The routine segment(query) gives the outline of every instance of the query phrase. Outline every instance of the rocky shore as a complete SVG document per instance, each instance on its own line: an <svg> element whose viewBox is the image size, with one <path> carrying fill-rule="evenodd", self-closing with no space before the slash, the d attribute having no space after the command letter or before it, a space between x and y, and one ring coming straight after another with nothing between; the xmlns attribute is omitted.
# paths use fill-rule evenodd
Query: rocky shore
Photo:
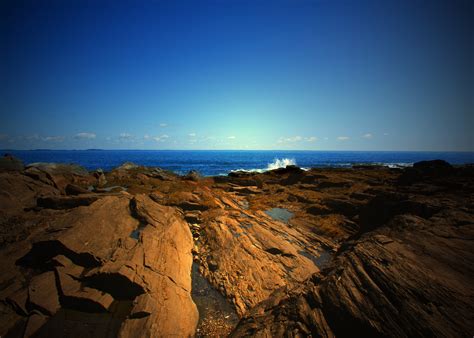
<svg viewBox="0 0 474 338"><path fill-rule="evenodd" d="M109 172L89 172L77 165L40 163L26 166L14 158L5 157L0 160L0 337L150 337L173 336L343 337L401 337L416 336L471 337L474 330L474 166L454 167L443 161L424 161L404 170L377 166L361 166L348 169L313 169L305 171L293 166L260 173L235 172L227 176L202 177L194 171L183 177L158 168L143 167L127 163Z"/></svg>

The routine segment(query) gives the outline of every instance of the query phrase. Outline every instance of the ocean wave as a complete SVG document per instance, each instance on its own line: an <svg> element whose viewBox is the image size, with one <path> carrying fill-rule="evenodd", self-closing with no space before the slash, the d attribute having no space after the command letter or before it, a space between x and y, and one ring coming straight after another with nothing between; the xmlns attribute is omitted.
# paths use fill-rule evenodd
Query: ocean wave
<svg viewBox="0 0 474 338"><path fill-rule="evenodd" d="M297 166L296 160L288 158L284 158L280 159L276 158L272 163L268 163L266 168L246 169L237 169L229 171L231 172L241 172L256 173L260 173L281 168L286 168L286 166L291 165ZM306 168L302 168L303 170L307 170Z"/></svg>
<svg viewBox="0 0 474 338"><path fill-rule="evenodd" d="M282 158L284 159L275 159L274 162L268 164L266 170L274 170L280 168L286 168L286 166L291 165L297 166L295 159L286 158Z"/></svg>

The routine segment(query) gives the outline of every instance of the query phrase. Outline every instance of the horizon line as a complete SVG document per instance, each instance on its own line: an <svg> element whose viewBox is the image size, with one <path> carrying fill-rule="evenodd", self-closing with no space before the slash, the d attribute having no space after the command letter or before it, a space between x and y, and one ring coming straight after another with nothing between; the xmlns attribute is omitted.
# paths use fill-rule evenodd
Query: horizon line
<svg viewBox="0 0 474 338"><path fill-rule="evenodd" d="M51 149L47 148L27 149L15 149L7 148L5 149L0 149L1 152L16 151L258 151L281 152L430 152L453 153L474 153L474 150L326 150L320 149L316 150L300 149L109 149L97 148L75 149Z"/></svg>

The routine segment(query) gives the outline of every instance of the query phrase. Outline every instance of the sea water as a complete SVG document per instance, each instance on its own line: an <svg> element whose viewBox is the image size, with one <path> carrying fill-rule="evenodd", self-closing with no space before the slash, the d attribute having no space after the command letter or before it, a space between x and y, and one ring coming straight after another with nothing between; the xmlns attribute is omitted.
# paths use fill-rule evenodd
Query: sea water
<svg viewBox="0 0 474 338"><path fill-rule="evenodd" d="M200 151L192 150L181 151L173 150L3 150L2 153L9 153L23 160L27 164L38 162L54 162L79 164L89 170L101 169L108 171L128 161L141 165L159 167L181 174L185 174L191 170L195 170L206 176L225 175L232 171L239 170L255 171L259 172L289 165L297 165L303 168L320 167L349 167L355 164L379 164L394 167L410 166L415 162L423 160L442 159L454 164L474 163L474 152L423 152L347 151L220 151L204 150Z"/></svg>

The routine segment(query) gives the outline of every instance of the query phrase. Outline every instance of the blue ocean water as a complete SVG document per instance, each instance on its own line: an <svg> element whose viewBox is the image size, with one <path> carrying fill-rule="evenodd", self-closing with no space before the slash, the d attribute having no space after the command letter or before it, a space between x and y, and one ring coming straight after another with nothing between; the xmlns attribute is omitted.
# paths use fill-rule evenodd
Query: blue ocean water
<svg viewBox="0 0 474 338"><path fill-rule="evenodd" d="M197 170L204 176L224 175L233 170L251 170L262 171L292 164L305 168L316 167L349 167L354 164L383 164L393 166L406 166L421 160L442 159L454 164L474 163L474 152L392 152L370 151L203 151L144 150L9 150L3 150L3 154L7 152L21 159L27 164L38 162L50 162L73 163L78 164L90 170L94 170L100 168L106 171L118 166L127 161L146 166L154 166L173 171L180 174L184 174L191 170Z"/></svg>

